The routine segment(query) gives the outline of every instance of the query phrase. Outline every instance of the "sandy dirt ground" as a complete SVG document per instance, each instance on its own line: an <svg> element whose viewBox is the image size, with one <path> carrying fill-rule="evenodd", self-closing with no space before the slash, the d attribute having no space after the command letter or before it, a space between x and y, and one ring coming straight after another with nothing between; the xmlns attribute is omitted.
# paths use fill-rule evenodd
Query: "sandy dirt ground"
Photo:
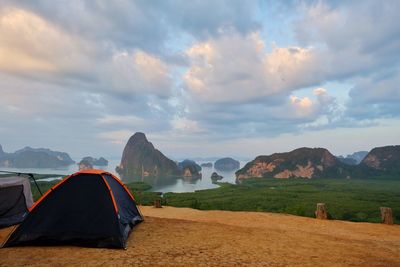
<svg viewBox="0 0 400 267"><path fill-rule="evenodd" d="M145 221L134 229L129 238L127 250L85 248L77 247L20 247L0 249L0 266L24 266L28 265L47 266L213 266L400 266L400 225L390 226L377 224L336 221L324 221L308 218L280 214L247 212L209 211L201 211L185 208L165 207L161 209L142 206L141 210L145 217ZM6 237L11 229L2 229L0 233L0 241Z"/></svg>

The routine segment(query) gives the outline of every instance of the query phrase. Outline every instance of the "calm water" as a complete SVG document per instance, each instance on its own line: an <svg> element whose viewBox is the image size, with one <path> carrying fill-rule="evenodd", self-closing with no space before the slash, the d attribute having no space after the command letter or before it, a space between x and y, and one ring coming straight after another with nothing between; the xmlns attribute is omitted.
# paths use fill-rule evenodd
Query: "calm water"
<svg viewBox="0 0 400 267"><path fill-rule="evenodd" d="M193 192L196 190L208 189L217 187L219 186L212 183L211 176L212 172L217 171L212 168L208 168L202 167L202 178L195 180L176 179L168 180L160 178L156 180L147 180L144 177L144 182L152 185L152 191L156 191L165 193L168 192ZM61 168L0 168L0 170L5 171L21 172L30 173L47 174L64 175L68 175L78 171L78 166L75 164L67 167ZM235 171L226 172L218 171L216 172L224 177L220 182L235 183ZM115 171L116 166L121 162L118 160L110 160L108 166L103 167L101 168L112 173L118 176L118 175ZM241 168L244 164L244 162L241 162ZM198 162L199 165L203 162ZM123 182L129 182L128 180Z"/></svg>

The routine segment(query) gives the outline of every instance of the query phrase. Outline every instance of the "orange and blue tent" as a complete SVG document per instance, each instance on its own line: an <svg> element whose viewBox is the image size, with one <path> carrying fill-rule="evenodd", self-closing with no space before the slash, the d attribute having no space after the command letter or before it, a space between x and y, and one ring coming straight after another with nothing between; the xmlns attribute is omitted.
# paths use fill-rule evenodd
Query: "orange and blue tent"
<svg viewBox="0 0 400 267"><path fill-rule="evenodd" d="M16 246L49 245L71 245L95 247L126 248L126 243L129 235L134 226L144 220L140 212L133 196L124 184L116 177L110 173L102 170L87 170L75 173L65 178L49 190L31 207L28 215L22 223L18 226L5 243L3 247Z"/></svg>

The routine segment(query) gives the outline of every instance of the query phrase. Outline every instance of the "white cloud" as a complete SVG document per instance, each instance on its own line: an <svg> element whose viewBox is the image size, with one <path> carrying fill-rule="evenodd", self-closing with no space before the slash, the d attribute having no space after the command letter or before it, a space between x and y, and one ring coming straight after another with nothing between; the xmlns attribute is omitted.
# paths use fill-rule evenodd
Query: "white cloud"
<svg viewBox="0 0 400 267"><path fill-rule="evenodd" d="M172 80L170 73L170 67L160 59L141 50L137 50L132 53L124 52L115 52L113 55L111 64L105 73L105 78L102 82L106 85L110 82L109 87L125 92L141 92L165 97L171 95Z"/></svg>
<svg viewBox="0 0 400 267"><path fill-rule="evenodd" d="M72 71L77 72L88 67L89 57L93 55L93 48L90 48L89 44L74 36L67 34L53 25L49 23L41 17L29 11L13 8L0 9L0 70L12 72L22 72L26 73L31 72L43 72L56 73L62 71Z"/></svg>
<svg viewBox="0 0 400 267"><path fill-rule="evenodd" d="M301 2L301 8L279 9L276 4L267 5L280 21L276 23L270 18L263 18L265 4L255 7L258 2L206 1L179 3L172 1L155 2L120 1L111 4L106 1L72 1L61 3L54 1L5 1L0 4L0 117L3 127L0 139L19 148L20 143L64 144L65 149L102 151L105 147L119 155L122 146L134 131L142 131L160 139L171 151L186 139L193 154L198 145L197 140L215 140L207 147L218 152L218 141L234 138L267 136L272 138L287 133L343 127L368 127L384 118L399 118L399 95L400 29L397 25L400 2L395 0L338 2L322 1ZM335 83L355 85L340 91L330 85ZM241 142L232 141L231 148ZM24 134L28 127L30 135ZM99 138L108 142L98 142Z"/></svg>
<svg viewBox="0 0 400 267"><path fill-rule="evenodd" d="M313 102L307 97L300 98L295 96L291 96L290 99L290 101L294 109L295 113L301 116L306 116L310 115L313 111Z"/></svg>
<svg viewBox="0 0 400 267"><path fill-rule="evenodd" d="M102 132L98 134L98 137L107 141L113 144L120 145L125 145L130 136L133 134L132 131L128 130L115 130L117 131L112 131Z"/></svg>
<svg viewBox="0 0 400 267"><path fill-rule="evenodd" d="M142 123L144 120L141 118L135 116L123 115L125 116L111 115L105 115L105 116L98 118L97 121L102 124L119 124L124 123L122 124L138 123Z"/></svg>
<svg viewBox="0 0 400 267"><path fill-rule="evenodd" d="M269 54L265 50L265 44L257 32L244 36L234 32L230 32L216 39L209 39L208 41L196 44L189 48L186 53L192 63L183 78L187 87L195 96L206 102L243 102L288 92L319 82L318 78L318 68L311 48L292 47L280 48L275 46Z"/></svg>
<svg viewBox="0 0 400 267"><path fill-rule="evenodd" d="M172 119L171 124L173 129L185 134L196 134L201 133L206 131L200 127L197 121L191 120L184 117L180 117L176 116L176 117Z"/></svg>
<svg viewBox="0 0 400 267"><path fill-rule="evenodd" d="M163 97L169 96L171 91L170 67L159 58L136 48L133 52L117 49L85 39L85 36L76 36L64 31L45 19L30 11L13 8L2 8L0 12L0 71L11 73L25 79L29 77L52 83L62 84L72 89L86 90L106 93L115 91L130 94L135 93L152 94Z"/></svg>

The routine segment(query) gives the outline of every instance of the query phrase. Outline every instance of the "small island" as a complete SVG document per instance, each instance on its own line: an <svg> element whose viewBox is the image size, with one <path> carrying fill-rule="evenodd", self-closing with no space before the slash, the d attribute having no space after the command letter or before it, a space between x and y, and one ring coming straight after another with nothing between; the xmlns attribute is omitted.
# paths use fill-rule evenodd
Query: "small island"
<svg viewBox="0 0 400 267"><path fill-rule="evenodd" d="M223 179L223 176L219 175L217 172L213 172L211 176L211 179L213 182L218 181Z"/></svg>
<svg viewBox="0 0 400 267"><path fill-rule="evenodd" d="M224 158L222 158L218 160L214 163L214 167L216 170L225 171L232 171L236 170L240 168L240 162L232 158L228 157Z"/></svg>
<svg viewBox="0 0 400 267"><path fill-rule="evenodd" d="M93 166L108 166L108 160L104 159L106 158L100 157L99 159L88 156L82 159L81 162L87 162L91 164Z"/></svg>
<svg viewBox="0 0 400 267"><path fill-rule="evenodd" d="M201 166L199 165L195 162L191 160L186 159L183 161L178 163L178 167L182 173L182 176L188 178L201 178Z"/></svg>
<svg viewBox="0 0 400 267"><path fill-rule="evenodd" d="M66 167L75 163L67 153L63 152L55 151L45 148L32 148L28 146L14 152L10 153L4 152L0 144L0 167L13 168L53 168Z"/></svg>
<svg viewBox="0 0 400 267"><path fill-rule="evenodd" d="M205 162L207 163L203 163L199 166L207 168L212 168L213 167L213 163L211 162Z"/></svg>

